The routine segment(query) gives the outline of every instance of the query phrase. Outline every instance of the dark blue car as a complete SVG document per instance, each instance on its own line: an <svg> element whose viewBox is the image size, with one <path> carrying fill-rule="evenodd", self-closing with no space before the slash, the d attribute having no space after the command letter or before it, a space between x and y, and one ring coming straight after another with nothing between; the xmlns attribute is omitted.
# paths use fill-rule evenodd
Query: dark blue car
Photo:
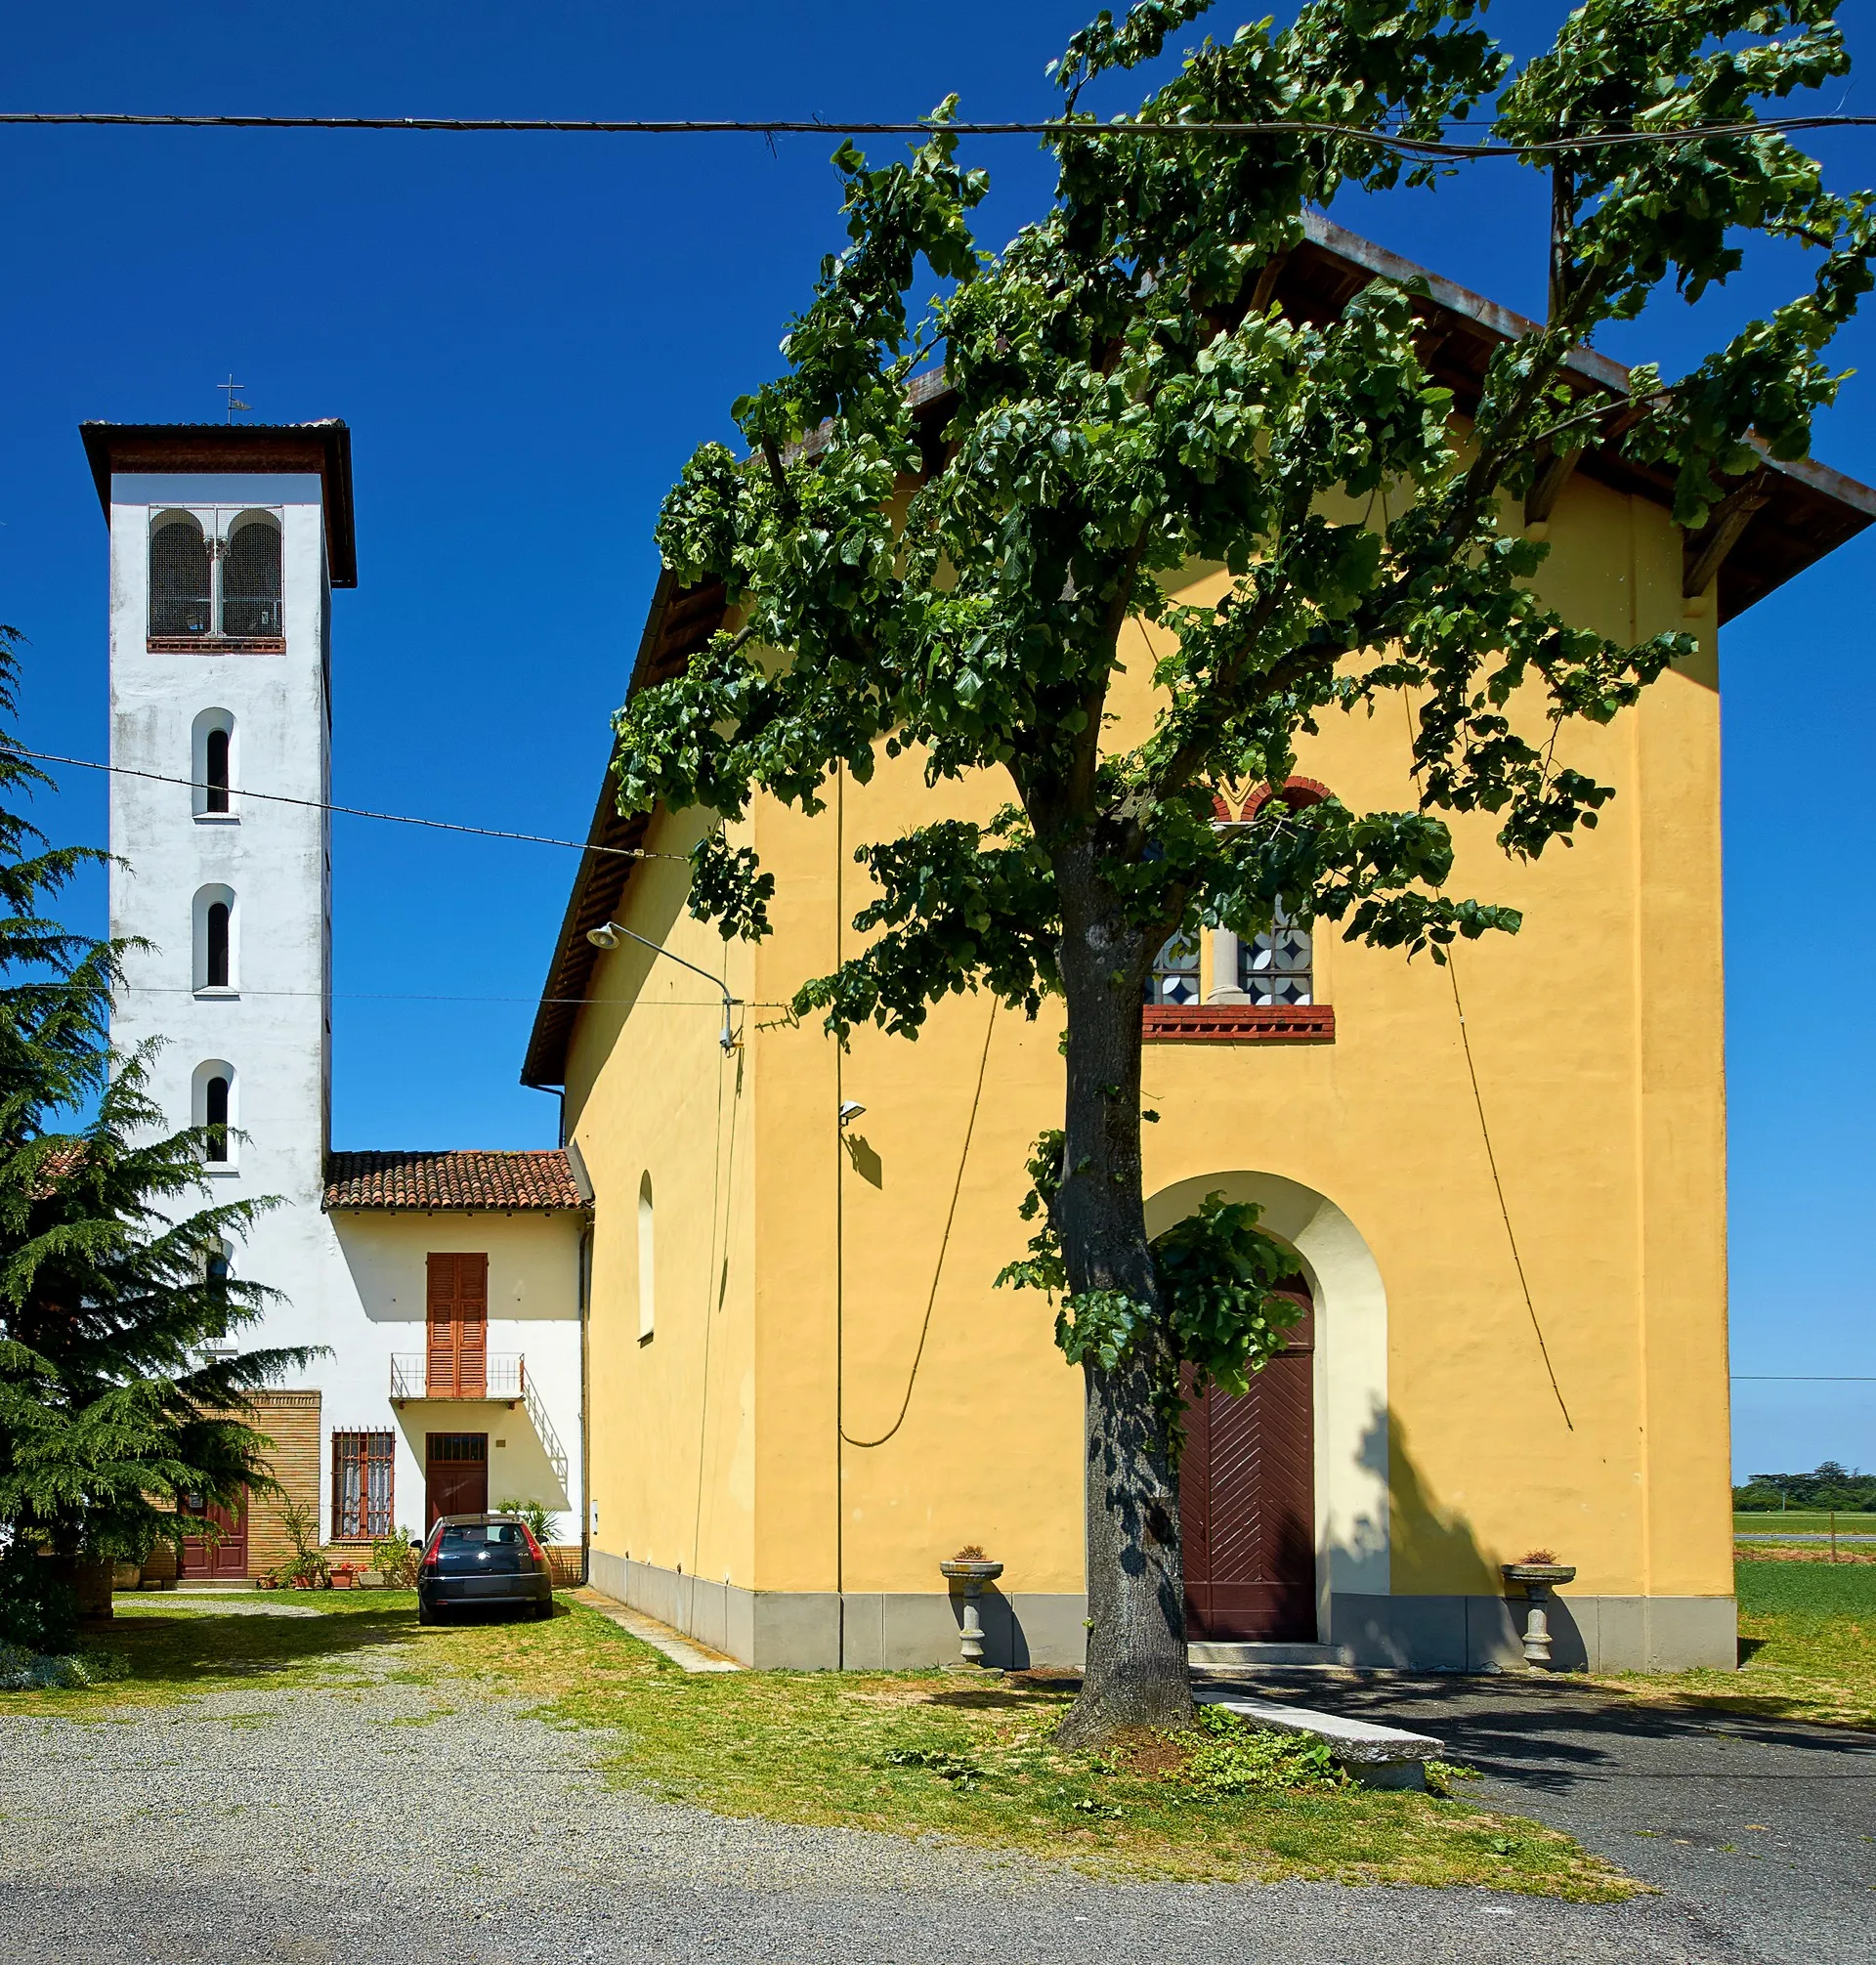
<svg viewBox="0 0 1876 1965"><path fill-rule="evenodd" d="M438 1623L444 1611L507 1605L526 1609L537 1619L553 1616L550 1561L525 1521L513 1516L486 1515L445 1516L436 1522L424 1547L417 1584L420 1625Z"/></svg>

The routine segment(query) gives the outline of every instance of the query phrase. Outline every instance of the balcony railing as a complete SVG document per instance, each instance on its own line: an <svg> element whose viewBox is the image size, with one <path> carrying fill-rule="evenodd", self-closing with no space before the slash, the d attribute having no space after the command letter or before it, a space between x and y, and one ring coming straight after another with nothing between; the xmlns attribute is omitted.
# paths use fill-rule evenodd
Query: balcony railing
<svg viewBox="0 0 1876 1965"><path fill-rule="evenodd" d="M390 1389L391 1399L526 1399L528 1392L524 1354L487 1354L479 1379L470 1360L451 1358L447 1369L432 1370L427 1353L394 1354L391 1359Z"/></svg>

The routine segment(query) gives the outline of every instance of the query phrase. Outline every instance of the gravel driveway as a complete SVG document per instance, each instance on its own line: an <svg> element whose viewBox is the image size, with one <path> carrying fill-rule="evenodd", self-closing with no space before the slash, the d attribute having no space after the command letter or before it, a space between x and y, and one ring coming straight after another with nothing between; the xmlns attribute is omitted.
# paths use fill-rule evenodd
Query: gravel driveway
<svg viewBox="0 0 1876 1965"><path fill-rule="evenodd" d="M1586 1965L1710 1965L1780 1955L1738 1947L1680 1894L1612 1906L1576 1906L1472 1891L1097 1884L1060 1870L881 1835L730 1820L607 1786L601 1772L609 1736L557 1729L466 1689L398 1682L407 1652L351 1653L367 1682L352 1689L259 1688L86 1721L9 1716L0 1731L0 1960L34 1965L437 1965L509 1961L843 1960L843 1965L954 1965L961 1957L1034 1965L1122 1948L1135 1960L1263 1965L1499 1965L1540 1957ZM1811 1953L1812 1965L1876 1955L1840 1946Z"/></svg>

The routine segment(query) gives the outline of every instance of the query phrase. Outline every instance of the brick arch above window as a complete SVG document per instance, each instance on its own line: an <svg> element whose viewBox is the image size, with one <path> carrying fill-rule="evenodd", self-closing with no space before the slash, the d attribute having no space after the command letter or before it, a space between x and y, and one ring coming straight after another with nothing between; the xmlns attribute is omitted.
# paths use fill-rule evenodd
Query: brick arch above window
<svg viewBox="0 0 1876 1965"><path fill-rule="evenodd" d="M1302 809L1322 802L1333 795L1330 788L1316 780L1293 775L1286 780L1283 789L1284 802L1293 810ZM1241 810L1236 816L1239 823L1249 822L1272 794L1272 788L1266 784L1258 787L1244 800ZM1221 814L1226 823L1231 823L1232 815L1227 810Z"/></svg>

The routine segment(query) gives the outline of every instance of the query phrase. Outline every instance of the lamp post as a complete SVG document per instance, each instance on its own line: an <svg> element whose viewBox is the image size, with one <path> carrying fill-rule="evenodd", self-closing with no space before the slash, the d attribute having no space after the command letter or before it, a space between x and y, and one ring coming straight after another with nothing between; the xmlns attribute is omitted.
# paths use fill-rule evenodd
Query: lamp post
<svg viewBox="0 0 1876 1965"><path fill-rule="evenodd" d="M621 935L681 965L702 977L721 993L723 1001L723 1022L719 1040L721 1048L727 1055L736 1048L736 1041L733 1030L732 1011L735 1001L722 981L698 965L676 955L661 945L618 923L609 921L587 932L586 940L596 948L606 952L616 948Z"/></svg>

